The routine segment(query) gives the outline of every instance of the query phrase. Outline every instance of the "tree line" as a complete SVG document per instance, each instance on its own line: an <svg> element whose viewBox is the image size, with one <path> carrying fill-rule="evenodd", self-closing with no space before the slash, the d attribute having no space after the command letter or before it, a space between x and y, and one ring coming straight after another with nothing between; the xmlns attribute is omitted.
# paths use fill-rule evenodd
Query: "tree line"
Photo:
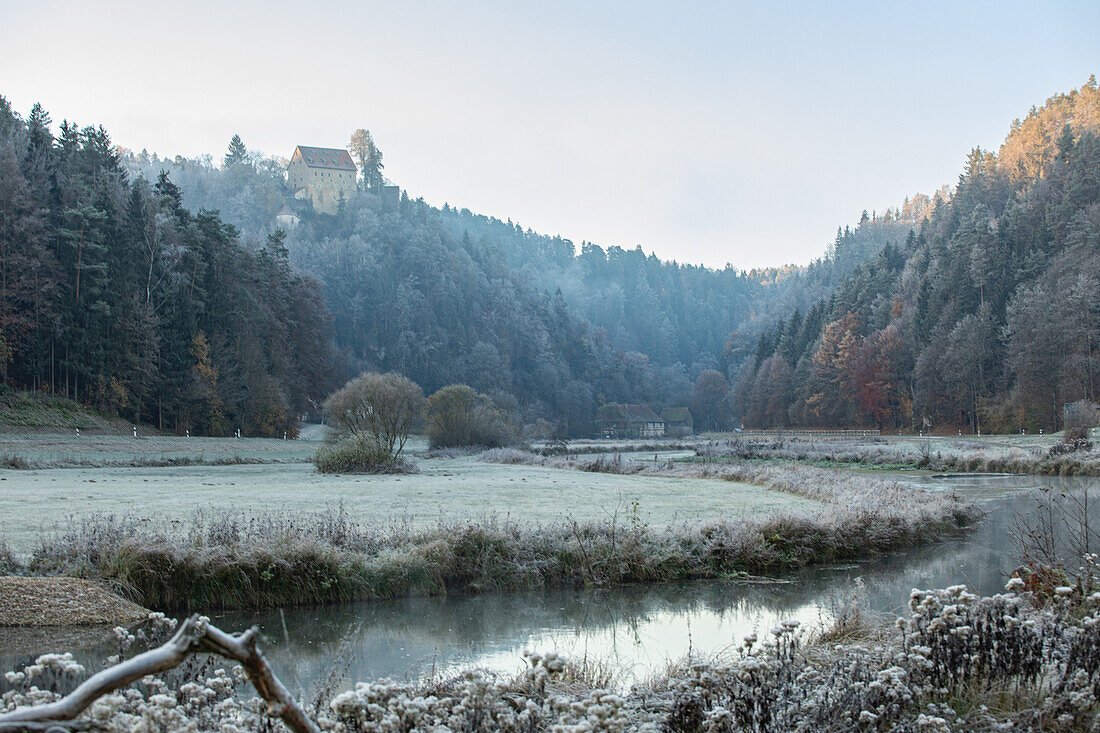
<svg viewBox="0 0 1100 733"><path fill-rule="evenodd" d="M327 393L335 356L331 344L331 325L318 282L293 270L282 234L275 232L251 248L242 244L236 229L213 211L187 209L178 184L163 171L150 179L129 174L105 129L63 122L55 134L49 114L37 104L24 121L0 96L0 375L6 385L67 396L106 412L178 432L280 436L294 429L295 418Z"/></svg>

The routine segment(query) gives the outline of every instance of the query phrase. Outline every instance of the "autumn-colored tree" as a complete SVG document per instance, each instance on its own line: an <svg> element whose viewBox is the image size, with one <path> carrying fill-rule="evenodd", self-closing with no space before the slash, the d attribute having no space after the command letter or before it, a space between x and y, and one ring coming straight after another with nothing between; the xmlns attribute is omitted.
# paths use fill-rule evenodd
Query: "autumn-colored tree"
<svg viewBox="0 0 1100 733"><path fill-rule="evenodd" d="M201 331L192 338L189 353L194 363L191 369L191 384L190 395L192 424L191 429L210 435L219 435L227 432L224 416L223 404L217 391L218 371L212 362L209 342L205 334Z"/></svg>
<svg viewBox="0 0 1100 733"><path fill-rule="evenodd" d="M903 346L898 329L893 323L874 333L864 341L855 365L855 380L858 385L857 398L860 409L881 428L897 425L903 416L903 405L897 370L898 358Z"/></svg>
<svg viewBox="0 0 1100 733"><path fill-rule="evenodd" d="M831 424L854 421L856 414L854 398L858 391L859 383L856 367L862 344L860 316L850 311L841 318L826 324L819 346L812 359L812 371L820 385L820 391L810 395L807 401L814 415Z"/></svg>
<svg viewBox="0 0 1100 733"><path fill-rule="evenodd" d="M348 149L358 162L364 186L371 190L380 189L383 185L382 171L384 167L382 160L382 153L377 147L369 130L360 128L354 131L349 142Z"/></svg>
<svg viewBox="0 0 1100 733"><path fill-rule="evenodd" d="M781 427L787 424L787 411L791 400L792 384L792 370L784 357L777 353L764 360L756 374L749 402L749 408L746 418L747 423L754 427Z"/></svg>

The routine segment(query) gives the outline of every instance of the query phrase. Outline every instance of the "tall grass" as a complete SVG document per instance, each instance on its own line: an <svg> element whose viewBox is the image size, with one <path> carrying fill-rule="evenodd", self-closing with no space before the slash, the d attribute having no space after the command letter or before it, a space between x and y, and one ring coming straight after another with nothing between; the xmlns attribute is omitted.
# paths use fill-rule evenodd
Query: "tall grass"
<svg viewBox="0 0 1100 733"><path fill-rule="evenodd" d="M18 566L18 562L6 542L0 537L0 575L12 574Z"/></svg>

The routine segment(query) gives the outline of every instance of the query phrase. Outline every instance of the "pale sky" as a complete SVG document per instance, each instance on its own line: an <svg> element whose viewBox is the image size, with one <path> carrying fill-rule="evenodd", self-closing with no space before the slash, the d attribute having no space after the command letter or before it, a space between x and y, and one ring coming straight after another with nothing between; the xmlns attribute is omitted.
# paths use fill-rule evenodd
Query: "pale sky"
<svg viewBox="0 0 1100 733"><path fill-rule="evenodd" d="M310 2L77 2L0 1L0 92L24 115L40 100L55 119L104 125L118 145L168 155L223 155L229 138L238 132L250 149L288 157L296 144L343 147L356 127L370 128L385 157L386 174L415 197L512 220L547 234L653 251L665 260L745 267L806 262L821 254L839 225L856 223L861 211L898 205L906 195L954 182L970 148L999 146L1012 120L1055 93L1078 87L1100 69L1100 2L696 2Z"/></svg>

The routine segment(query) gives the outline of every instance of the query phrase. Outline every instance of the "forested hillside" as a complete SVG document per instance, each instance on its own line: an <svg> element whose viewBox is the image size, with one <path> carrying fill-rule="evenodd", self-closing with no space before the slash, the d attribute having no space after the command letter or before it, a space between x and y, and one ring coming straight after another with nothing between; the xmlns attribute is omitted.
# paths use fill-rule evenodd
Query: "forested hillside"
<svg viewBox="0 0 1100 733"><path fill-rule="evenodd" d="M348 375L365 369L402 371L428 391L460 381L488 394L519 423L571 435L590 435L597 407L607 401L649 402L656 407L708 403L705 423L722 426L741 416L748 425L877 425L884 428L1056 426L1063 401L1095 396L1097 351L1098 95L1093 81L1017 121L998 153L975 149L957 186L910 198L895 210L865 213L856 226L842 228L821 258L810 264L745 271L733 264L718 270L657 259L638 248L575 243L446 205L441 210L404 195L396 206L364 187L329 217L298 203L301 224L283 238L273 216L288 200L284 160L251 154L237 137L224 160L167 158L118 150L102 129L63 124L56 138L41 107L23 121L4 102L0 117L0 364L7 384L68 395L104 410L179 430L275 434ZM715 368L734 384L730 399L717 406L700 397L715 390Z"/></svg>
<svg viewBox="0 0 1100 733"><path fill-rule="evenodd" d="M97 409L179 432L227 434L240 428L245 434L275 436L294 429L295 417L325 395L333 374L330 324L318 283L293 271L279 235L252 252L240 246L236 230L211 211L192 212L182 205L180 188L167 176L132 179L122 167L115 147L103 129L62 123L55 137L48 114L37 104L24 122L0 97L0 375L4 384L74 398Z"/></svg>
<svg viewBox="0 0 1100 733"><path fill-rule="evenodd" d="M999 151L973 150L951 198L939 196L918 228L900 247L891 246L844 278L831 296L792 314L759 338L754 356L739 371L733 406L750 425L875 425L885 428L953 428L996 431L1061 427L1063 403L1086 398L1095 401L1100 379L1100 97L1094 77L1082 89L1055 97L1014 124Z"/></svg>
<svg viewBox="0 0 1100 733"><path fill-rule="evenodd" d="M559 293L546 293L508 266L497 247L486 241L452 234L441 223L438 211L420 202L406 201L397 211L386 208L380 198L362 192L335 217L306 218L289 239L297 265L321 278L333 316L337 342L355 368L400 371L429 391L460 381L489 394L525 424L542 421L575 435L589 435L596 406L603 400L650 401L675 404L686 400L691 386L681 365L657 365L640 352L616 350L605 334L575 313Z"/></svg>
<svg viewBox="0 0 1100 733"><path fill-rule="evenodd" d="M574 435L590 434L596 408L605 401L649 402L656 406L689 404L694 381L707 369L736 367L754 348L759 332L782 315L827 293L842 277L889 242L903 239L929 201L919 196L899 210L865 218L856 228L838 232L836 243L812 265L743 272L731 266L718 270L661 260L637 248L601 247L536 233L511 223L444 206L440 210L404 196L395 209L365 190L344 203L335 217L318 215L299 205L303 221L286 239L293 265L321 280L334 322L335 341L349 369L400 370L428 390L463 381L491 395L523 424L544 423ZM136 176L153 177L165 169L182 187L184 204L192 209L213 208L242 229L244 243L258 248L273 227L273 216L287 198L280 160L259 156L218 166L210 159L160 159L144 153L124 155L124 163Z"/></svg>

